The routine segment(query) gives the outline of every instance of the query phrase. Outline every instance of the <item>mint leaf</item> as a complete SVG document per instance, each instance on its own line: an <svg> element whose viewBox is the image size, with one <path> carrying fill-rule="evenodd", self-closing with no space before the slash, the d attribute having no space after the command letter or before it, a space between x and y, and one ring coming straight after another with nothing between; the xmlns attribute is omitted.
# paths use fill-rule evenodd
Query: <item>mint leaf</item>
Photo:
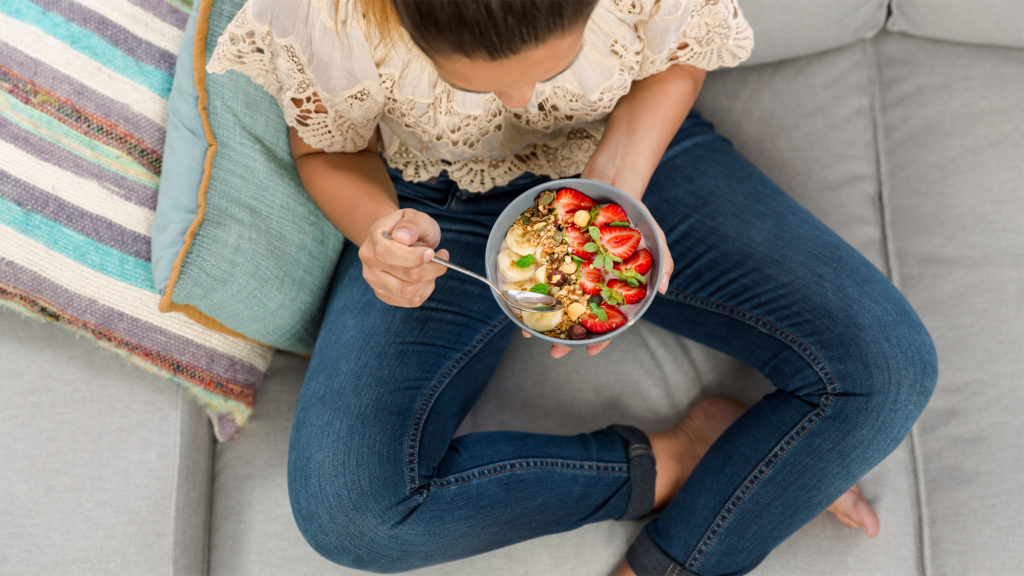
<svg viewBox="0 0 1024 576"><path fill-rule="evenodd" d="M547 284L543 283L537 283L529 289L529 291L545 295L549 295L549 288Z"/></svg>
<svg viewBox="0 0 1024 576"><path fill-rule="evenodd" d="M588 230L591 237L595 242L600 242L601 239L600 234L600 229L595 226L590 226Z"/></svg>
<svg viewBox="0 0 1024 576"><path fill-rule="evenodd" d="M609 256L612 260L613 261L617 263L621 263L623 261L622 258L619 257L614 255L609 255Z"/></svg>
<svg viewBox="0 0 1024 576"><path fill-rule="evenodd" d="M626 280L627 284L631 287L638 287L639 283L638 281L635 277L631 277Z"/></svg>
<svg viewBox="0 0 1024 576"><path fill-rule="evenodd" d="M585 251L590 252L597 252L598 250L598 246L597 244L593 242L588 242L590 243L585 244L583 248Z"/></svg>
<svg viewBox="0 0 1024 576"><path fill-rule="evenodd" d="M599 320L603 322L607 322L608 318L607 313L596 304L591 302L590 307L591 311Z"/></svg>
<svg viewBox="0 0 1024 576"><path fill-rule="evenodd" d="M571 255L572 260L576 262L578 265L583 263L585 261L575 255Z"/></svg>
<svg viewBox="0 0 1024 576"><path fill-rule="evenodd" d="M604 260L604 269L609 272L613 271L614 263L613 261L610 256Z"/></svg>
<svg viewBox="0 0 1024 576"><path fill-rule="evenodd" d="M522 268L526 268L533 264L536 258L531 254L527 254L529 255L524 256L515 262L515 266Z"/></svg>
<svg viewBox="0 0 1024 576"><path fill-rule="evenodd" d="M605 258L603 254L598 254L594 259L592 263L592 267L593 266L596 268L602 268L603 266L604 258Z"/></svg>
<svg viewBox="0 0 1024 576"><path fill-rule="evenodd" d="M629 222L617 221L616 222L612 222L606 225L616 227L623 227L627 228L631 226Z"/></svg>

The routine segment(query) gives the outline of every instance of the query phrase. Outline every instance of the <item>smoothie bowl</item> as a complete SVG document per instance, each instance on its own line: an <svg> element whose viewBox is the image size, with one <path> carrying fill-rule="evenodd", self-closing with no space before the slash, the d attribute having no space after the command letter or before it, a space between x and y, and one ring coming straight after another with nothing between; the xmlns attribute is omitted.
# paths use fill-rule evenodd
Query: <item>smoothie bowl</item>
<svg viewBox="0 0 1024 576"><path fill-rule="evenodd" d="M602 182L582 179L561 179L547 182L523 193L509 204L498 218L489 235L485 262L487 277L502 289L530 290L552 295L560 301L562 309L551 312L522 312L508 307L496 295L496 300L510 318L529 333L549 342L570 346L584 346L610 339L635 323L649 307L655 296L662 270L660 249L655 228L647 210L623 192Z"/></svg>

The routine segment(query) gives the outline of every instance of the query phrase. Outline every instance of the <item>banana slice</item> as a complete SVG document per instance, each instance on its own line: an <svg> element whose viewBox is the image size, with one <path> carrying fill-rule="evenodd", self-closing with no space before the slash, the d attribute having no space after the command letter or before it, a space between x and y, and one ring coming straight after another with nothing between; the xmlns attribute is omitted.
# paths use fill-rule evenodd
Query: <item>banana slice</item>
<svg viewBox="0 0 1024 576"><path fill-rule="evenodd" d="M508 246L512 251L522 256L535 253L537 247L526 239L526 230L519 226L513 225L509 230L505 239Z"/></svg>
<svg viewBox="0 0 1024 576"><path fill-rule="evenodd" d="M530 328L538 332L544 332L552 330L558 326L562 318L562 310L548 312L535 312L523 311L523 322Z"/></svg>
<svg viewBox="0 0 1024 576"><path fill-rule="evenodd" d="M523 282L532 278L536 268L536 264L532 264L525 268L520 268L514 264L522 257L507 247L501 251L497 257L497 265L498 269L504 276L507 281L516 282Z"/></svg>
<svg viewBox="0 0 1024 576"><path fill-rule="evenodd" d="M540 265L536 270L534 274L534 280L538 283L547 283L547 265Z"/></svg>

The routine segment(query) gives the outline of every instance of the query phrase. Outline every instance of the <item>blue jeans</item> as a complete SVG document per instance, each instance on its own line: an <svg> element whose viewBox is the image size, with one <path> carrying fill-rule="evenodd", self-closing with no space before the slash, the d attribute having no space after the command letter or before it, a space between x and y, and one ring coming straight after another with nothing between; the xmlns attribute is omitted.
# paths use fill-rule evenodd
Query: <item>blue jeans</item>
<svg viewBox="0 0 1024 576"><path fill-rule="evenodd" d="M714 444L668 507L645 528L626 556L639 576L740 574L752 570L775 546L817 515L900 444L930 398L937 376L935 352L927 332L910 306L885 276L742 157L695 112L679 130L652 179L643 199L666 233L676 266L668 294L657 298L644 319L738 358L763 372L777 388L754 405ZM418 309L394 308L378 300L363 279L356 249L347 249L340 259L322 326L301 393L290 440L288 482L293 513L301 532L314 549L333 562L373 572L397 572L461 558L600 520L639 518L652 511L655 463L645 433L622 424L571 437L514 432L486 432L452 437L488 382L516 329L476 281L451 272L439 278L433 295ZM483 195L468 195L443 176L430 183L395 182L402 206L424 211L437 219L452 260L483 272L484 246L493 221L510 199L544 179L527 175Z"/></svg>

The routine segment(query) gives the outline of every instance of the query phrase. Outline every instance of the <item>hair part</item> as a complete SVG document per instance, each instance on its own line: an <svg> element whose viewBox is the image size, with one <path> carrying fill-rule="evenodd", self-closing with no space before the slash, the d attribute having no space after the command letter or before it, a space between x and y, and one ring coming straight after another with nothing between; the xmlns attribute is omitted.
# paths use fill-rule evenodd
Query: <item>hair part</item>
<svg viewBox="0 0 1024 576"><path fill-rule="evenodd" d="M490 60L499 60L514 56L539 45L553 37L585 24L598 0L359 0L367 21L377 36L376 41L393 44L400 38L403 27L409 37L424 53L453 55Z"/></svg>

